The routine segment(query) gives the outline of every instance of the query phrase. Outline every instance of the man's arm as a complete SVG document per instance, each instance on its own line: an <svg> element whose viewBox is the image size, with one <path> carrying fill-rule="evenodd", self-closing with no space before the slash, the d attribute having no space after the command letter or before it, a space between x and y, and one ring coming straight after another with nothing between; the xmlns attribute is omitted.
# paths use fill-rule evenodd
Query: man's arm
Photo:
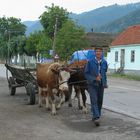
<svg viewBox="0 0 140 140"><path fill-rule="evenodd" d="M94 82L92 81L96 80L95 76L91 74L91 70L90 63L89 61L86 65L84 72L85 74L85 78L90 82Z"/></svg>
<svg viewBox="0 0 140 140"><path fill-rule="evenodd" d="M108 88L107 79L107 75L106 74L108 69L108 65L106 59L105 61L105 83L104 88Z"/></svg>

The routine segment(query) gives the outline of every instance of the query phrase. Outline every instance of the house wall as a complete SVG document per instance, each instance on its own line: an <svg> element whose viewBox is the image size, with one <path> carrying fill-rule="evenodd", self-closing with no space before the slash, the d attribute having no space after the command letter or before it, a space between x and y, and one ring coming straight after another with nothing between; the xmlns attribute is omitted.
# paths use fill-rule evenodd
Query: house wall
<svg viewBox="0 0 140 140"><path fill-rule="evenodd" d="M127 45L113 46L110 48L110 52L107 55L107 61L109 65L109 69L114 70L118 70L116 69L120 68L121 54L121 49L125 49L125 63L124 70L129 72L130 71L138 71L136 72L140 71L140 44L135 44L137 45L132 44L134 45ZM135 61L133 62L131 62L131 51L134 50L135 52ZM118 62L115 62L115 52L118 51Z"/></svg>
<svg viewBox="0 0 140 140"><path fill-rule="evenodd" d="M115 62L115 51L118 51L118 56L120 56L120 49L118 48L112 48L111 47L110 52L108 52L107 56L108 68L111 69L118 70L116 69L120 68L120 57L118 57L118 62Z"/></svg>

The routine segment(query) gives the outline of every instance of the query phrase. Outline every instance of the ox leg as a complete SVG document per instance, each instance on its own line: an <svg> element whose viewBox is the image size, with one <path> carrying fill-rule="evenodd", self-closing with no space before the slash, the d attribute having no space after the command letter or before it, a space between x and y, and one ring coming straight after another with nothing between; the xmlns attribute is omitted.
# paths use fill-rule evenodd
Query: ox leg
<svg viewBox="0 0 140 140"><path fill-rule="evenodd" d="M68 95L69 97L68 93L69 93L68 89L66 90L60 91L61 93L60 92L61 96L61 104L62 104L68 100L69 99Z"/></svg>
<svg viewBox="0 0 140 140"><path fill-rule="evenodd" d="M59 103L56 108L59 109L60 109L61 105L65 102L64 101L63 97L64 99L63 95L62 95Z"/></svg>
<svg viewBox="0 0 140 140"><path fill-rule="evenodd" d="M82 109L83 113L87 114L88 112L88 108L87 110L86 103L87 97L86 96L85 89L80 89L81 91L82 98L83 104L83 108Z"/></svg>
<svg viewBox="0 0 140 140"><path fill-rule="evenodd" d="M56 109L60 109L61 107L62 101L60 101L60 102L56 107Z"/></svg>
<svg viewBox="0 0 140 140"><path fill-rule="evenodd" d="M52 103L52 115L56 115L56 108L55 103Z"/></svg>
<svg viewBox="0 0 140 140"><path fill-rule="evenodd" d="M72 107L72 96L71 98L72 92L72 85L70 85L68 86L69 90L69 91L68 95L69 93L68 106L71 107Z"/></svg>
<svg viewBox="0 0 140 140"><path fill-rule="evenodd" d="M46 108L47 110L51 110L49 100L48 96L45 98L46 102Z"/></svg>
<svg viewBox="0 0 140 140"><path fill-rule="evenodd" d="M42 100L43 100L42 93L42 88L39 87L39 95L38 93L39 97L39 107L43 107Z"/></svg>
<svg viewBox="0 0 140 140"><path fill-rule="evenodd" d="M52 115L56 115L56 110L55 99L53 95L51 95L50 99L52 107Z"/></svg>
<svg viewBox="0 0 140 140"><path fill-rule="evenodd" d="M61 99L61 103L62 105L65 101L65 95L66 94L62 93Z"/></svg>
<svg viewBox="0 0 140 140"><path fill-rule="evenodd" d="M74 86L76 94L76 96L78 100L78 106L79 110L83 110L81 109L83 108L81 104L80 91L80 87L78 86Z"/></svg>
<svg viewBox="0 0 140 140"><path fill-rule="evenodd" d="M56 108L59 109L60 109L61 105L65 102L65 96L63 91L59 91L61 92L60 95L61 93L61 98L59 103Z"/></svg>

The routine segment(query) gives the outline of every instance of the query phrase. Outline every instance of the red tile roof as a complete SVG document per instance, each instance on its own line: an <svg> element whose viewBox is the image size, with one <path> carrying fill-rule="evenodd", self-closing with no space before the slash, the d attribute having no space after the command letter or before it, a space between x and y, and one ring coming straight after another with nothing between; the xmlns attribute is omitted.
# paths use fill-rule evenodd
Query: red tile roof
<svg viewBox="0 0 140 140"><path fill-rule="evenodd" d="M129 27L118 36L116 38L111 44L111 46L123 45L136 44L140 44L140 25L134 25L136 26L131 26Z"/></svg>

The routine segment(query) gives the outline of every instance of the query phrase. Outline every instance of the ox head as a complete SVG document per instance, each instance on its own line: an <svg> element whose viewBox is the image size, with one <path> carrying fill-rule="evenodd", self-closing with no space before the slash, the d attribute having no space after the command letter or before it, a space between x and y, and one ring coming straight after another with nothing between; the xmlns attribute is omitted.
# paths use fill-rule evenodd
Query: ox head
<svg viewBox="0 0 140 140"><path fill-rule="evenodd" d="M63 91L64 89L64 91L68 91L68 86L67 81L69 80L70 76L69 70L68 72L67 69L63 67L63 69L61 66L60 74L59 85L59 89Z"/></svg>
<svg viewBox="0 0 140 140"><path fill-rule="evenodd" d="M61 67L61 65L60 64L55 62L56 63L51 64L49 68L54 74L59 74Z"/></svg>
<svg viewBox="0 0 140 140"><path fill-rule="evenodd" d="M65 67L65 66L58 63L54 63L50 65L49 70L50 68L52 72L56 75L58 79L58 83L59 89L63 91L64 90L68 90L68 87L67 82L70 77L70 74L68 68Z"/></svg>

